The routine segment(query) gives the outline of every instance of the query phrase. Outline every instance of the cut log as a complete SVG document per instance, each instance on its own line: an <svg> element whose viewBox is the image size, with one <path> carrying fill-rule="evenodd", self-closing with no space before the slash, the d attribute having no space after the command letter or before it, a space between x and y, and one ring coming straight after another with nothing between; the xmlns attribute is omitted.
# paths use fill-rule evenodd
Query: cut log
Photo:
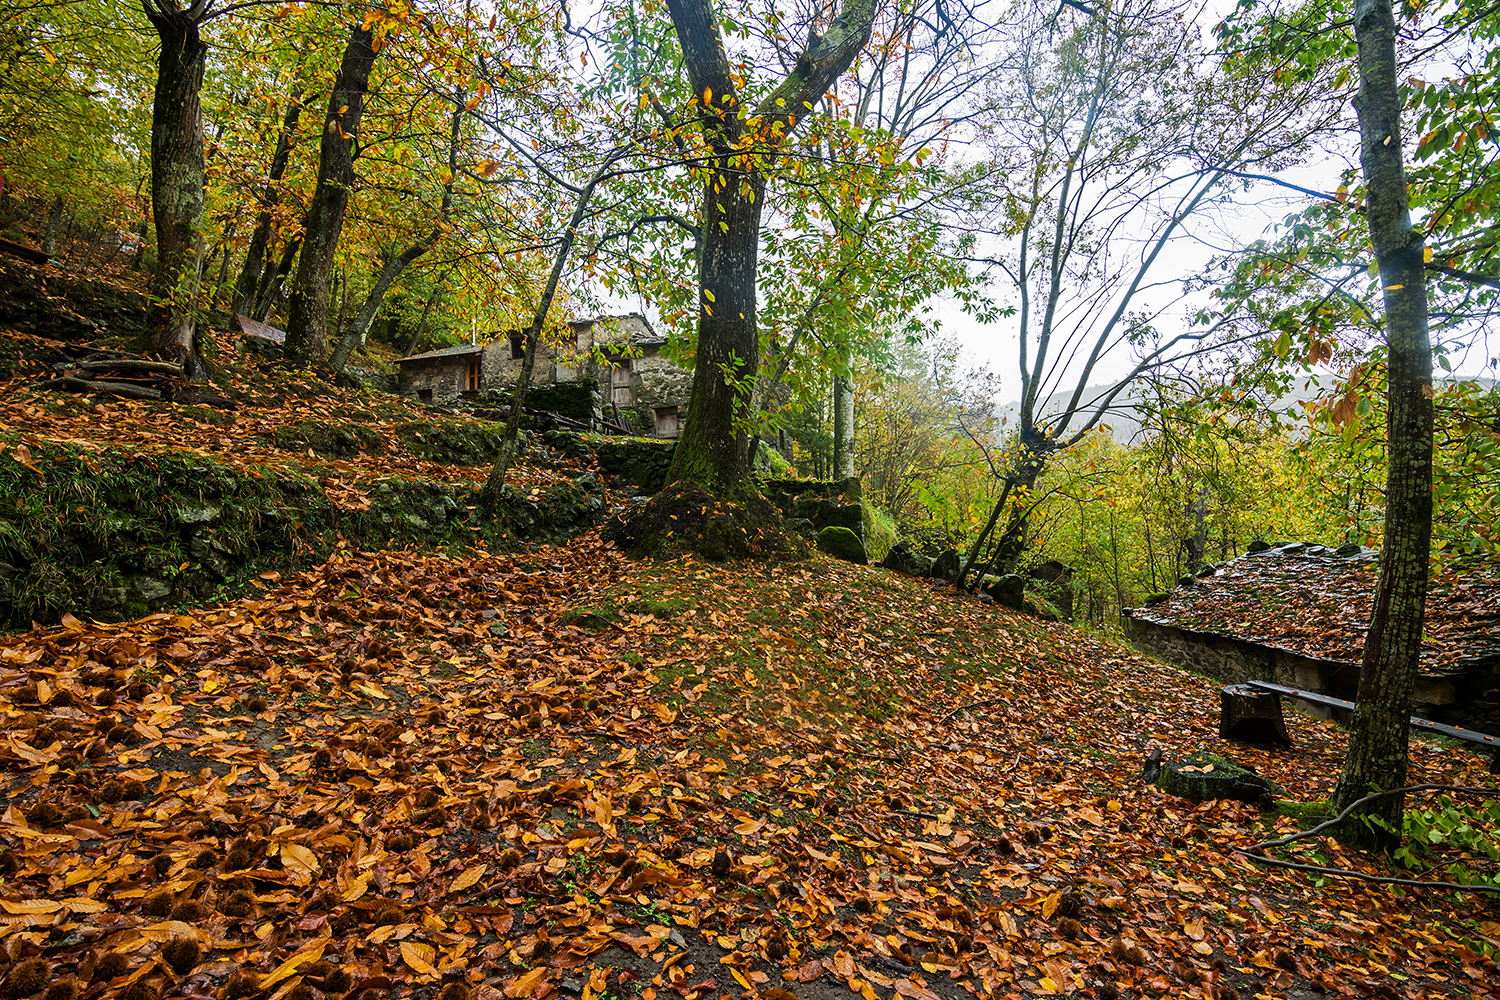
<svg viewBox="0 0 1500 1000"><path fill-rule="evenodd" d="M99 371L112 372L142 372L181 377L183 373L182 365L166 362L122 358L110 360L91 360L78 363L77 367L82 370L93 372Z"/></svg>
<svg viewBox="0 0 1500 1000"><path fill-rule="evenodd" d="M159 400L163 397L159 390L139 385L113 382L94 381L68 376L29 385L33 389L61 389L78 392L95 392L111 394L123 398L150 400Z"/></svg>
<svg viewBox="0 0 1500 1000"><path fill-rule="evenodd" d="M1286 729L1279 696L1274 692L1261 691L1243 684L1225 686L1221 692L1221 714L1219 732L1221 738L1263 745L1275 745L1288 748L1293 745Z"/></svg>

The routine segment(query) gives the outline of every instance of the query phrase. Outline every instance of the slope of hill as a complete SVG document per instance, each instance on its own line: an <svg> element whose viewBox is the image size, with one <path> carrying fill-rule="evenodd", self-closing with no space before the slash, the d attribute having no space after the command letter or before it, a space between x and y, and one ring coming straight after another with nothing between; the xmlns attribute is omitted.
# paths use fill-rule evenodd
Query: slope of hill
<svg viewBox="0 0 1500 1000"><path fill-rule="evenodd" d="M1065 625L1040 623L923 582L819 557L791 562L631 561L591 533L502 553L473 530L469 546L392 549L331 522L310 535L325 549L243 582L243 592L111 624L76 615L0 638L0 699L7 806L0 823L7 996L62 1000L413 998L762 998L1143 997L1494 997L1500 913L1484 899L1267 867L1241 852L1296 825L1238 801L1194 805L1137 780L1152 747L1174 760L1201 749L1232 754L1304 801L1328 794L1346 742L1332 724L1292 717L1293 751L1224 746L1215 736L1217 686ZM232 431L165 401L133 405L37 395L9 384L3 462L45 479L57 469L47 449L76 448L78 462L234 463L250 478L309 477L324 494L357 507L386 473L471 482L478 467L422 463L378 424L382 445L334 460L257 442L355 404L304 373L259 367ZM1484 762L1462 750L1416 741L1412 780L1487 785ZM1297 841L1278 860L1386 877L1384 864L1324 842ZM1495 867L1468 845L1433 846L1437 858L1493 879ZM75 509L61 505L23 521L23 533L71 532ZM520 481L542 485L575 470L527 468ZM9 331L7 357L28 356Z"/></svg>

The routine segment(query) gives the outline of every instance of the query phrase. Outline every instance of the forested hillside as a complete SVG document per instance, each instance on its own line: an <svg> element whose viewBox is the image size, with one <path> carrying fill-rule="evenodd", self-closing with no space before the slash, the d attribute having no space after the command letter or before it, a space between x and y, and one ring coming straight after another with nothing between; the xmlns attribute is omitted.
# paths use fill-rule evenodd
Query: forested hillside
<svg viewBox="0 0 1500 1000"><path fill-rule="evenodd" d="M1243 3L1212 11L1164 1L766 4L222 0L0 1L0 692L7 805L0 819L0 992L9 1000L394 1000L1044 997L1495 997L1500 976L1500 801L1483 734L1412 735L1418 670L1454 635L1486 636L1500 494L1500 403L1494 380L1496 10L1467 0ZM1206 677L1139 655L1120 640L1120 613L1147 603L1253 638L1316 634L1359 693L1343 724L1306 718L1252 682L1303 682L1257 666ZM1359 554L1359 595L1259 618L1224 563L1273 542L1313 542ZM684 390L644 438L619 433L644 379L670 369ZM1222 737L1245 705L1288 734L1269 745ZM1462 611L1453 627L1428 627L1429 590ZM402 361L435 365L423 391Z"/></svg>

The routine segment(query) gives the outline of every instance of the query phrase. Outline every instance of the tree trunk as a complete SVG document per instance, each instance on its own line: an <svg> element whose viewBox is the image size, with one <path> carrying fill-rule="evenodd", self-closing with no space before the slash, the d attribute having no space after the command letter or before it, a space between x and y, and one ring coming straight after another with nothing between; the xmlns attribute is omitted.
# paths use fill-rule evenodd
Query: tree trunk
<svg viewBox="0 0 1500 1000"><path fill-rule="evenodd" d="M409 247L399 255L386 257L375 284L361 305L352 324L344 332L329 362L329 367L336 372L343 372L351 354L363 342L391 284L412 262L425 253L436 241L435 237Z"/></svg>
<svg viewBox="0 0 1500 1000"><path fill-rule="evenodd" d="M812 35L791 73L748 114L740 101L736 74L731 70L711 0L666 0L683 55L692 92L704 101L697 118L714 156L707 161L698 245L699 293L694 382L685 425L675 449L667 480L695 482L723 496L738 491L748 473L745 444L758 360L756 289L761 214L767 182L764 171L812 106L850 65L869 38L880 0L844 0L841 11L822 36Z"/></svg>
<svg viewBox="0 0 1500 1000"><path fill-rule="evenodd" d="M153 0L142 0L145 13L160 37L160 51L152 111L151 196L157 239L157 268L151 284L150 325L153 349L165 359L181 363L190 378L199 368L193 349L197 296L202 263L200 231L204 214L204 147L200 92L205 70L207 48L198 31L205 11L197 6L185 12L157 6Z"/></svg>
<svg viewBox="0 0 1500 1000"><path fill-rule="evenodd" d="M854 476L854 389L852 379L836 375L833 380L834 400L834 440L833 479L843 480Z"/></svg>
<svg viewBox="0 0 1500 1000"><path fill-rule="evenodd" d="M737 170L728 156L714 162L717 175L724 178L724 187L716 193L711 184L706 187L701 218L703 238L699 261L699 316L693 387L684 424L669 467L668 481L690 480L726 497L735 493L747 474L745 447L746 435L741 417L751 402L751 380L757 369L759 344L756 307L756 280L761 212L766 181L759 173Z"/></svg>
<svg viewBox="0 0 1500 1000"><path fill-rule="evenodd" d="M49 256L56 254L57 241L65 206L65 200L62 195L58 195L50 207L46 220L41 250Z"/></svg>
<svg viewBox="0 0 1500 1000"><path fill-rule="evenodd" d="M286 348L288 355L320 363L327 357L327 316L334 257L340 237L354 177L355 144L360 130L369 78L376 58L372 29L357 26L351 33L331 94L320 146L318 183L307 216L303 241L289 307Z"/></svg>
<svg viewBox="0 0 1500 1000"><path fill-rule="evenodd" d="M446 271L435 283L433 289L426 302L415 329L401 354L402 358L410 357L414 352L427 321L430 311L444 290L443 283L450 272ZM392 329L394 332L394 320Z"/></svg>
<svg viewBox="0 0 1500 1000"><path fill-rule="evenodd" d="M302 244L302 239L300 234L291 239L284 249L278 265L274 271L267 271L264 277L263 286L256 299L255 311L251 316L262 322L266 322L271 312L273 304L288 274Z"/></svg>
<svg viewBox="0 0 1500 1000"><path fill-rule="evenodd" d="M594 191L610 172L614 163L629 146L615 151L579 191L573 212L555 255L549 276L526 333L521 373L513 392L500 452L480 495L481 506L492 509L498 506L507 473L519 453L519 430L524 411L524 399L533 374L537 345L560 280L561 275Z"/></svg>
<svg viewBox="0 0 1500 1000"><path fill-rule="evenodd" d="M293 85L288 100L266 184L259 198L259 213L244 263L236 283L233 304L234 311L249 314L255 309L256 290L261 278L273 225L274 211L280 199L279 184L287 168L295 134L300 117L303 86L299 78Z"/></svg>
<svg viewBox="0 0 1500 1000"><path fill-rule="evenodd" d="M395 257L387 257L375 284L357 313L354 324L345 332L329 363L334 372L342 372L352 351L364 342L371 324L392 282L411 264L438 243L446 231L452 207L454 186L458 173L457 161L464 104L461 92L450 118L450 140L448 154L448 180L444 185L439 208L439 222L428 236L412 245Z"/></svg>
<svg viewBox="0 0 1500 1000"><path fill-rule="evenodd" d="M1390 0L1356 0L1354 18L1359 54L1360 88L1356 101L1361 137L1361 162L1367 189L1367 216L1383 289L1388 353L1388 466L1384 542L1373 612L1364 650L1356 709L1345 764L1330 805L1339 811L1371 792L1399 787L1406 783L1410 713L1425 611L1431 533L1433 432L1432 365L1421 231L1412 227L1402 157L1394 21ZM1339 835L1354 842L1384 846L1399 844L1405 796L1392 794L1361 810L1387 824L1379 833L1354 822L1345 824Z"/></svg>

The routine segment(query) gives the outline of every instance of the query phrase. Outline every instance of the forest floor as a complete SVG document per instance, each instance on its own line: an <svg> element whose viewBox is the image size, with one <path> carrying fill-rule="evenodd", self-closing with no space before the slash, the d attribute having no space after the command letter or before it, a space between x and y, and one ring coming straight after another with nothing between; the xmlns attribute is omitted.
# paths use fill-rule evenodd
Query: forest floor
<svg viewBox="0 0 1500 1000"><path fill-rule="evenodd" d="M724 998L1185 997L1500 997L1500 906L1489 896L1376 884L1266 867L1236 851L1298 827L1240 802L1188 803L1137 780L1150 748L1173 760L1204 749L1250 764L1302 802L1327 797L1347 742L1338 726L1290 714L1291 751L1226 744L1216 737L1218 685L1066 624L1046 624L914 579L818 557L782 562L630 561L594 531L565 544L513 552L339 551L327 563L233 599L112 624L74 618L0 638L1 757L8 804L0 820L0 932L5 996L71 1000L396 998ZM46 414L6 433L37 438L103 436L111 448L198 449L209 432L162 403L101 403L121 421L27 397L14 383L5 404ZM1415 739L1411 780L1493 787L1485 762L1464 748ZM1329 842L1298 841L1283 858L1384 876L1387 865ZM271 395L233 420L301 419Z"/></svg>

